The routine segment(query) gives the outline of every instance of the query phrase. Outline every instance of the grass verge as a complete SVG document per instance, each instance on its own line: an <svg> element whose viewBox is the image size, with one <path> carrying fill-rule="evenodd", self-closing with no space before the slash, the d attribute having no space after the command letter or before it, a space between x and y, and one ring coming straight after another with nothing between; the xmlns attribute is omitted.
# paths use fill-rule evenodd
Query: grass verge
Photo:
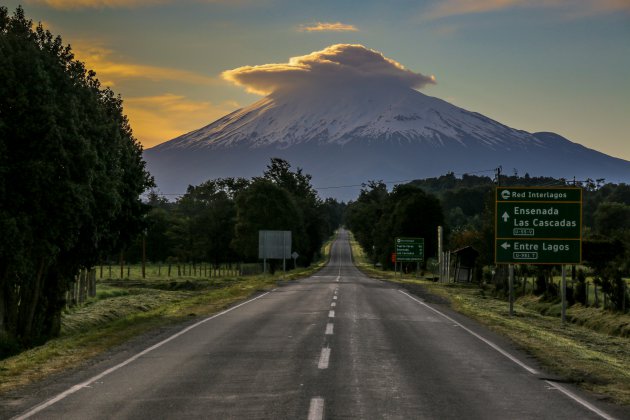
<svg viewBox="0 0 630 420"><path fill-rule="evenodd" d="M62 317L62 335L45 344L0 361L0 395L85 363L90 359L132 338L159 328L178 324L195 317L207 316L218 312L259 292L272 289L279 283L309 276L324 266L330 258L331 239L322 246L322 258L311 266L273 275L262 275L243 277L184 279L149 278L144 282L119 280L98 282L97 287L97 298L64 313Z"/></svg>
<svg viewBox="0 0 630 420"><path fill-rule="evenodd" d="M584 325L570 324L562 326L558 317L542 315L532 304L530 296L515 301L515 316L509 317L507 302L493 297L477 286L458 284L443 284L411 277L395 277L394 273L373 268L356 242L352 241L353 257L358 268L369 276L399 283L412 292L421 288L448 301L453 309L472 318L496 332L509 338L526 352L536 357L546 370L601 396L601 399L624 405L630 405L630 338L603 332L596 327L601 324L603 330L609 330L610 324L621 325L630 325L630 317L591 308L573 307L569 309L568 316L588 320L590 328Z"/></svg>
<svg viewBox="0 0 630 420"><path fill-rule="evenodd" d="M278 278L259 276L255 278L248 278L230 286L214 290L192 291L185 292L130 288L127 294L96 301L65 314L62 321L62 333L60 337L49 341L45 344L0 361L0 394L42 379L52 374L79 366L87 360L131 338L157 328L181 323L193 316L203 316L217 312L240 300L244 299L261 290L266 290L274 287ZM108 286L109 290L116 289Z"/></svg>

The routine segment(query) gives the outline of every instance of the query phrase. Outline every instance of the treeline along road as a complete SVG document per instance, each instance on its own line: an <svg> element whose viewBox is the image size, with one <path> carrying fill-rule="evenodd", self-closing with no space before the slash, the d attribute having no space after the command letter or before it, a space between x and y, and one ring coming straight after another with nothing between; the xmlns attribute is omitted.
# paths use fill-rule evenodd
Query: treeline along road
<svg viewBox="0 0 630 420"><path fill-rule="evenodd" d="M484 418L536 418L577 419L614 417L565 384L556 383L541 371L534 362L473 322L401 289L396 285L368 278L353 266L347 231L342 230L333 245L329 264L315 275L258 295L227 310L193 324L162 341L112 357L111 361L67 377L43 392L47 398L17 418L65 419L106 418L243 418L251 419L384 418Z"/></svg>

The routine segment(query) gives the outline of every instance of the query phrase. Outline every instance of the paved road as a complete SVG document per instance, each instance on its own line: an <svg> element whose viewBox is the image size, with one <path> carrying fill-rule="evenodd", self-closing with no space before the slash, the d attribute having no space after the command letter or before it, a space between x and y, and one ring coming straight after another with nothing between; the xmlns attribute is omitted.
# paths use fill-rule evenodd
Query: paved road
<svg viewBox="0 0 630 420"><path fill-rule="evenodd" d="M601 418L585 399L580 403L562 391L535 370L535 363L474 323L438 305L428 304L390 284L367 278L353 266L346 233L342 231L333 246L330 264L314 276L259 296L214 317L205 320L139 354L129 354L111 364L109 371L94 372L39 408L29 416L36 419L185 418L237 419L337 419L341 418L384 419L576 419Z"/></svg>

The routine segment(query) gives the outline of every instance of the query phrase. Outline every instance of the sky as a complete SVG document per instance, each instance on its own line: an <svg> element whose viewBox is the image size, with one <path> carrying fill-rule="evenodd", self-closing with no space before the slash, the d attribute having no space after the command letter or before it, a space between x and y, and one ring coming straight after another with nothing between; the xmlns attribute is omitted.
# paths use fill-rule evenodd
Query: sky
<svg viewBox="0 0 630 420"><path fill-rule="evenodd" d="M146 149L208 124L230 112L253 103L270 91L268 78L262 85L247 78L250 71L258 76L282 69L308 62L308 56L339 44L354 44L364 46L359 50L381 54L413 88L471 111L475 111L514 128L532 132L551 131L590 148L630 161L630 0L318 0L38 0L4 1L0 3L11 11L21 3L28 17L71 45L76 57L96 72L102 83L121 95L135 135Z"/></svg>

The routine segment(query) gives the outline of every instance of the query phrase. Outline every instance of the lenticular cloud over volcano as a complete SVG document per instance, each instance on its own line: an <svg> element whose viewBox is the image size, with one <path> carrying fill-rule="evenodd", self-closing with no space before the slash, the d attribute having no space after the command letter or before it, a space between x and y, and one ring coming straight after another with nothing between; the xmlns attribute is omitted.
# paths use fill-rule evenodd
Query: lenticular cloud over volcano
<svg viewBox="0 0 630 420"><path fill-rule="evenodd" d="M399 180L438 176L449 171L465 172L474 169L492 168L498 165L537 175L563 177L628 179L630 163L595 152L553 133L531 133L511 128L478 113L462 109L443 100L426 95L418 89L435 83L435 78L409 70L381 53L360 45L338 44L306 55L291 58L285 63L244 66L222 73L224 79L255 93L267 96L195 130L145 151L144 156L162 191L185 191L188 185L197 185L209 179L260 176L273 156L284 159L312 176L313 185L320 187L323 194L345 200L357 199L360 187L338 188L334 186L359 186L370 180Z"/></svg>
<svg viewBox="0 0 630 420"><path fill-rule="evenodd" d="M309 89L332 85L359 86L367 83L388 86L395 86L420 89L427 85L436 83L433 75L428 76L410 71L399 63L386 57L382 53L367 48L361 45L345 44L337 44L307 55L290 58L289 63L268 64L252 66L245 66L223 72L222 77L227 80L244 87L250 92L264 95L300 89Z"/></svg>

